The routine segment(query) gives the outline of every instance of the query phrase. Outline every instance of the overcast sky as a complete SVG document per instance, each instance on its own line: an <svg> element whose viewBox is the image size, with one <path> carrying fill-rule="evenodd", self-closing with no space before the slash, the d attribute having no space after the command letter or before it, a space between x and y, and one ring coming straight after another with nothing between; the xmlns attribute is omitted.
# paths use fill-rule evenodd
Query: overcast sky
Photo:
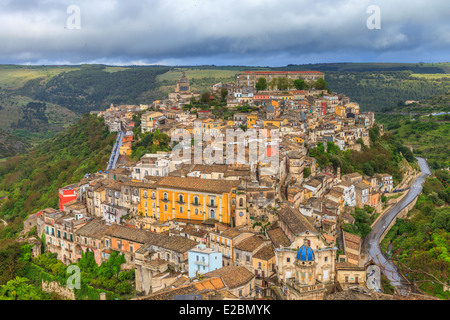
<svg viewBox="0 0 450 320"><path fill-rule="evenodd" d="M217 65L282 66L288 64L343 62L450 62L450 1L446 0L278 0L88 0L0 0L0 64L64 64L97 63L116 65L147 64L188 65L213 64ZM366 22L378 22L371 17L377 12L366 12L373 4L380 8L381 29L369 29Z"/></svg>

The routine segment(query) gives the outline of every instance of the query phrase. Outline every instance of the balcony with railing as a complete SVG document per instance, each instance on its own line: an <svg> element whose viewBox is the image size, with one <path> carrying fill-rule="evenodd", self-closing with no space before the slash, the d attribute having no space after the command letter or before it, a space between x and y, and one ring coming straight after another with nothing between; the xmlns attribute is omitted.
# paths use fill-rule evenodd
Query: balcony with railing
<svg viewBox="0 0 450 320"><path fill-rule="evenodd" d="M208 262L206 261L200 261L196 260L195 259L194 264L204 266L208 266Z"/></svg>

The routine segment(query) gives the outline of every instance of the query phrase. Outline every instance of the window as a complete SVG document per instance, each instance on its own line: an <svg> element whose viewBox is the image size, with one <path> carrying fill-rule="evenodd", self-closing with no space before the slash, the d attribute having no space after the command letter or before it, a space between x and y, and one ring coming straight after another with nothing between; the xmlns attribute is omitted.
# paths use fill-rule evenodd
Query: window
<svg viewBox="0 0 450 320"><path fill-rule="evenodd" d="M164 200L168 200L168 195L169 194L165 193L164 192L163 197Z"/></svg>
<svg viewBox="0 0 450 320"><path fill-rule="evenodd" d="M243 198L240 198L239 201L239 206L242 207L244 206L243 202Z"/></svg>
<svg viewBox="0 0 450 320"><path fill-rule="evenodd" d="M325 257L324 260L326 263L328 261L328 257Z"/></svg>
<svg viewBox="0 0 450 320"><path fill-rule="evenodd" d="M144 198L147 198L147 191L144 191Z"/></svg>
<svg viewBox="0 0 450 320"><path fill-rule="evenodd" d="M180 213L183 213L183 207L180 206L180 211L179 209Z"/></svg>
<svg viewBox="0 0 450 320"><path fill-rule="evenodd" d="M290 258L287 258L287 262L289 263L290 262Z"/></svg>
<svg viewBox="0 0 450 320"><path fill-rule="evenodd" d="M164 210L167 211L168 209L167 205L164 205Z"/></svg>
<svg viewBox="0 0 450 320"><path fill-rule="evenodd" d="M199 200L198 196L195 196L194 199L194 204L197 204L195 205L199 204Z"/></svg>
<svg viewBox="0 0 450 320"><path fill-rule="evenodd" d="M195 211L195 215L198 215L198 209L196 207Z"/></svg>
<svg viewBox="0 0 450 320"><path fill-rule="evenodd" d="M183 196L181 193L179 196L179 202L182 203L183 201Z"/></svg>

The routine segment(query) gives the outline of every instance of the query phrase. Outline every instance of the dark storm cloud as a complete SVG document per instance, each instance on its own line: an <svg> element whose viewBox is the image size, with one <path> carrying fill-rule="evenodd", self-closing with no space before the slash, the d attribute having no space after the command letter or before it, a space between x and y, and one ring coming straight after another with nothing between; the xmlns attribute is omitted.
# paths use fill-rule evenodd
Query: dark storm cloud
<svg viewBox="0 0 450 320"><path fill-rule="evenodd" d="M0 63L71 63L92 62L116 64L140 64L153 63L186 64L204 63L227 64L278 65L289 63L304 63L324 61L398 61L441 60L450 49L449 28L450 5L447 1L433 0L426 1L374 0L336 0L332 1L288 0L273 1L265 0L192 0L134 1L112 0L28 1L24 0L0 1ZM381 30L369 30L365 24L370 15L366 10L372 4L381 8ZM80 8L80 29L73 30L67 27L67 8L72 5Z"/></svg>

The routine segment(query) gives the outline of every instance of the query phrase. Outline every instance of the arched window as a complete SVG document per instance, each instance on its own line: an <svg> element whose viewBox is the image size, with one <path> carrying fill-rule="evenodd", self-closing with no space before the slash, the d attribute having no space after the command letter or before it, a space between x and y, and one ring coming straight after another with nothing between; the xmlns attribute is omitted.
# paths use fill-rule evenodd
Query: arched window
<svg viewBox="0 0 450 320"><path fill-rule="evenodd" d="M242 207L243 207L244 203L243 202L243 198L240 198L239 201L239 206Z"/></svg>
<svg viewBox="0 0 450 320"><path fill-rule="evenodd" d="M168 200L168 193L164 193L163 198L164 200Z"/></svg>
<svg viewBox="0 0 450 320"><path fill-rule="evenodd" d="M198 215L198 209L196 207L195 211L195 215Z"/></svg>
<svg viewBox="0 0 450 320"><path fill-rule="evenodd" d="M183 201L183 195L181 194L179 194L179 202L182 203Z"/></svg>
<svg viewBox="0 0 450 320"><path fill-rule="evenodd" d="M198 196L194 196L194 204L197 204L195 205L199 204L199 197Z"/></svg>
<svg viewBox="0 0 450 320"><path fill-rule="evenodd" d="M167 211L167 205L164 205L164 210Z"/></svg>

